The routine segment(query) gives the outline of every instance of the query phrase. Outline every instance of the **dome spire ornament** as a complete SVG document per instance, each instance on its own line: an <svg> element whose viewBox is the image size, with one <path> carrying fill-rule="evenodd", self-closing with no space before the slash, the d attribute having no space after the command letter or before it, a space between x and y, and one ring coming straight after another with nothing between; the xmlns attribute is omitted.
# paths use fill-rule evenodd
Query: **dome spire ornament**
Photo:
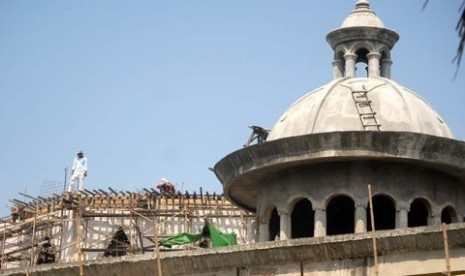
<svg viewBox="0 0 465 276"><path fill-rule="evenodd" d="M356 4L356 9L360 9L363 8L368 9L370 8L370 4L368 0L358 0Z"/></svg>

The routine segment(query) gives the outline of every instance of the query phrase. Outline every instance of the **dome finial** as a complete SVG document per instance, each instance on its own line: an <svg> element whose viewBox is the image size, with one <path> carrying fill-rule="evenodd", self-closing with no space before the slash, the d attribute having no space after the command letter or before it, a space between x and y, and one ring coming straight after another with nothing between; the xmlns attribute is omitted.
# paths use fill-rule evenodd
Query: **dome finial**
<svg viewBox="0 0 465 276"><path fill-rule="evenodd" d="M370 4L368 0L358 0L356 4L356 9L368 9L370 8Z"/></svg>

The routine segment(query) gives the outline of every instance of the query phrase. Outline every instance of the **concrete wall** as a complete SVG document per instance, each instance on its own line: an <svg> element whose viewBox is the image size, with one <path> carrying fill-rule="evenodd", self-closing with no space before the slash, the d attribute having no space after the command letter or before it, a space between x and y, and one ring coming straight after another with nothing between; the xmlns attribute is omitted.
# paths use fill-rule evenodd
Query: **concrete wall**
<svg viewBox="0 0 465 276"><path fill-rule="evenodd" d="M248 147L234 152L225 157L215 165L215 173L224 186L225 193L230 200L239 206L252 211L256 211L260 187L269 183L273 177L278 176L282 170L285 174L287 169L314 164L330 162L364 160L370 162L375 161L394 162L414 165L418 168L430 168L455 178L465 184L465 142L416 133L400 132L353 131L349 132L336 132L307 135L280 139ZM374 181L367 177L364 185L371 183L375 185ZM396 182L395 178L384 182L389 183ZM358 174L364 174L363 170ZM353 178L357 175L349 175Z"/></svg>
<svg viewBox="0 0 465 276"><path fill-rule="evenodd" d="M317 238L311 238L259 243L251 245L244 245L215 249L162 253L161 260L163 275L216 275L220 276L239 275L339 275L343 276L366 275L373 275L374 271L373 261L372 240L369 234L354 234ZM421 228L378 232L377 235L380 275L411 275L440 273L446 271L446 263L443 250L444 244L442 232L436 228L428 227ZM107 258L96 261L88 261L83 265L84 275L156 275L157 267L156 257L149 255L136 255L119 258ZM448 236L452 272L465 271L465 223L449 225ZM78 275L79 265L74 263L59 265L51 265L32 268L29 275ZM25 269L4 271L4 275L22 275Z"/></svg>
<svg viewBox="0 0 465 276"><path fill-rule="evenodd" d="M429 225L439 225L441 221L441 212L447 205L456 210L457 214L454 221L462 221L465 211L465 187L458 179L439 171L406 163L396 163L384 161L339 161L296 167L285 169L271 175L261 184L257 197L257 210L261 223L268 224L272 209L276 208L279 214L290 216L293 210L294 204L301 199L308 199L312 204L313 210L322 212L322 228L326 225L325 217L327 205L334 196L345 195L353 199L355 207L354 214L357 208L361 208L363 216L360 221L364 226L356 232L362 232L366 230L366 211L368 204L368 194L367 185L371 183L373 195L384 195L393 199L397 214L397 228L407 227L407 215L410 210L411 203L418 198L424 199L430 206ZM267 232L260 235L262 241L267 240ZM314 233L321 236L325 235L324 229L320 229L323 233ZM316 218L315 225L317 231L318 218Z"/></svg>

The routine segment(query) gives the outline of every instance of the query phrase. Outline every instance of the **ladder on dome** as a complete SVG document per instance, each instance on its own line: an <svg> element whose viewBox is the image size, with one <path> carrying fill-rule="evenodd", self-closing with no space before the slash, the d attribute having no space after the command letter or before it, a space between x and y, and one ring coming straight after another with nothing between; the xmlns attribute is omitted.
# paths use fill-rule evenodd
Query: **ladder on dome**
<svg viewBox="0 0 465 276"><path fill-rule="evenodd" d="M381 131L381 125L378 121L376 117L376 112L374 112L371 105L372 101L368 97L367 93L370 92L362 85L361 89L355 89L352 87L350 87L352 94L353 99L355 103L359 116L360 120L365 131Z"/></svg>

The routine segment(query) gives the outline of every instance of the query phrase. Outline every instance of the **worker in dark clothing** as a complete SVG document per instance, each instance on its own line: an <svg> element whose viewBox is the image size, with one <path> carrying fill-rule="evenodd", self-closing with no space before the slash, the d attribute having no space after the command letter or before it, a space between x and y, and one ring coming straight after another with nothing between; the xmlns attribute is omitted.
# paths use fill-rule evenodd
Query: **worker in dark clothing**
<svg viewBox="0 0 465 276"><path fill-rule="evenodd" d="M161 180L159 184L155 187L158 188L160 190L160 194L164 196L174 196L175 194L175 186L169 180L165 178L161 178Z"/></svg>
<svg viewBox="0 0 465 276"><path fill-rule="evenodd" d="M266 141L266 140L268 136L269 130L263 128L258 126L252 125L248 127L252 129L252 132L250 136L249 137L247 144L244 145L244 147L246 147L250 145L256 139L258 144Z"/></svg>

